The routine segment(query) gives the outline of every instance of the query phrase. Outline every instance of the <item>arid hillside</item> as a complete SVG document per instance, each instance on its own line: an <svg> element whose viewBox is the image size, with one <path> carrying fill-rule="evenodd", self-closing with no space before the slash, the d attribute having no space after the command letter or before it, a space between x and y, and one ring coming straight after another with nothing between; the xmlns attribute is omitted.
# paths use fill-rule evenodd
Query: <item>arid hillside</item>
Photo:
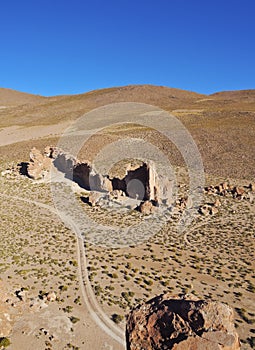
<svg viewBox="0 0 255 350"><path fill-rule="evenodd" d="M34 96L7 89L0 89L0 128L20 126L25 132L25 128L42 127L41 136L39 130L34 137L35 143L44 146L50 142L43 142L44 138L51 136L54 144L56 133L50 133L46 127L61 124L62 128L58 128L60 134L69 122L81 116L92 109L112 103L123 102L139 102L157 106L173 114L181 120L193 137L199 149L202 156L206 172L224 177L249 178L254 178L255 159L254 155L255 143L255 90L220 92L210 95L204 95L182 90L158 86L142 85L103 89L77 95L49 97ZM19 153L23 149L22 145L14 145L1 148L2 157L5 157L10 148L17 148ZM168 144L167 149L169 153L173 153L172 160L175 164L180 164L181 160L179 156L174 154ZM17 142L26 140L17 137Z"/></svg>
<svg viewBox="0 0 255 350"><path fill-rule="evenodd" d="M37 95L34 95L26 93L13 90L12 89L0 88L0 108L9 107L14 107L14 106L27 104L36 103L45 99L45 97Z"/></svg>
<svg viewBox="0 0 255 350"><path fill-rule="evenodd" d="M255 90L222 92L207 95L159 86L142 85L110 88L77 95L46 97L30 95L7 89L0 89L0 230L1 234L0 253L0 317L0 344L11 350L56 349L111 349L126 350L125 336L126 318L133 309L164 293L173 298L225 303L233 310L233 321L238 337L234 338L239 350L239 338L242 350L252 350L255 343L254 277L255 147ZM185 164L181 153L165 135L156 130L161 121L161 131L170 128L167 117L174 115L189 131L199 149L205 170L205 184L196 186L199 202L192 194L192 177L187 171L190 164ZM170 182L164 175L159 176L151 164L137 164L145 140L151 146L146 153L150 162L159 150L170 160L173 174L169 170ZM86 113L100 107L120 102L138 102L156 106L168 112L161 119L156 107L146 111L130 104L122 110L130 123L115 123L121 119L115 108L103 108L80 119L87 124L71 125ZM89 139L82 144L76 158L59 145L63 133L70 125L74 132L67 142L77 144L80 136L89 135ZM90 163L96 155L110 164L109 173L98 172L95 162ZM193 221L180 232L180 224L187 213L193 216ZM97 186L107 191L92 191L87 182L91 174ZM141 116L146 120L156 120L155 127L138 124ZM127 148L115 147L112 142L125 139ZM133 180L142 185L143 192L129 187ZM192 144L182 137L184 154ZM132 327L129 339L142 338ZM172 174L176 179L176 194L172 192ZM200 327L199 319L191 312L190 318ZM221 344L223 335L213 330ZM154 330L145 313L144 320ZM160 324L154 312L151 319L157 320L155 324ZM197 177L203 173L200 166ZM162 317L165 331L165 313ZM176 135L177 126L170 138ZM130 154L133 149L138 153Z"/></svg>

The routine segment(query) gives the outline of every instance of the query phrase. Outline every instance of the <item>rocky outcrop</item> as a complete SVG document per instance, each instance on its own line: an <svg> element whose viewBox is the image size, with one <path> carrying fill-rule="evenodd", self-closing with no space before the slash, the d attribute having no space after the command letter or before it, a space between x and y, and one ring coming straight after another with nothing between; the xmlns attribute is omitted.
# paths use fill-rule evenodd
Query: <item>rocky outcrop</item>
<svg viewBox="0 0 255 350"><path fill-rule="evenodd" d="M87 161L80 161L75 157L56 147L46 147L43 154L34 147L30 153L30 161L27 167L27 172L28 176L36 180L44 178L49 172L52 163L60 172L64 173L66 177L78 183L80 187L90 191L103 192L110 193L114 191L121 191L125 196L147 202L157 205L162 204L168 205L172 204L172 189L173 185L172 181L159 175L156 170L153 162L141 162L134 164L131 162L126 165L124 173L122 177L115 177L111 178L107 175L98 173L91 163ZM146 211L151 204L145 204Z"/></svg>
<svg viewBox="0 0 255 350"><path fill-rule="evenodd" d="M154 203L161 204L163 203L169 205L172 203L172 189L173 185L172 181L159 175L156 170L154 163L151 161L147 163L143 162L135 166L131 163L126 165L126 173L120 178L113 178L112 180L113 190L121 190L126 193L127 196L141 200L148 201L153 201Z"/></svg>
<svg viewBox="0 0 255 350"><path fill-rule="evenodd" d="M217 214L219 210L218 209L218 208L220 205L218 201L214 202L216 203L210 204L205 204L201 206L200 206L199 210L198 210L200 214L205 215L203 216L213 215Z"/></svg>
<svg viewBox="0 0 255 350"><path fill-rule="evenodd" d="M238 198L243 199L245 194L245 189L243 187L239 186L235 186L232 190L233 198Z"/></svg>
<svg viewBox="0 0 255 350"><path fill-rule="evenodd" d="M98 190L105 192L112 192L113 190L112 182L111 181L107 176L99 175L98 178L99 182L98 180Z"/></svg>
<svg viewBox="0 0 255 350"><path fill-rule="evenodd" d="M127 320L126 332L127 350L171 350L236 350L240 349L239 338L234 326L233 317L233 310L227 305L219 302L199 300L175 299L168 293L153 299L131 311Z"/></svg>
<svg viewBox="0 0 255 350"><path fill-rule="evenodd" d="M239 186L241 185L235 186L231 185L227 182L223 182L216 186L213 186L213 185L205 187L204 192L209 195L216 195L225 197L229 196L235 199L244 200L250 200L250 194L255 191L255 184L251 183L247 186Z"/></svg>
<svg viewBox="0 0 255 350"><path fill-rule="evenodd" d="M30 151L30 161L27 168L27 172L29 177L35 180L38 180L43 178L49 171L52 163L51 159L47 156L43 155L38 149L34 148ZM47 151L49 152L48 148Z"/></svg>
<svg viewBox="0 0 255 350"><path fill-rule="evenodd" d="M78 162L76 158L73 156L59 149L55 148L52 154L53 160L53 164L60 172L64 173L66 177L72 179L73 177L73 170L75 166L76 166Z"/></svg>

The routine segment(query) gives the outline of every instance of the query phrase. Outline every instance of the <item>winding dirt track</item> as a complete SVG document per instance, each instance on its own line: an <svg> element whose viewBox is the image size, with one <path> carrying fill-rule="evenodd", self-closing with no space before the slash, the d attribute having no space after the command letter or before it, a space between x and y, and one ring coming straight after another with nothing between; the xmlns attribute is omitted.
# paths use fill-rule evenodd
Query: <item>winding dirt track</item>
<svg viewBox="0 0 255 350"><path fill-rule="evenodd" d="M61 213L61 217L67 227L72 229L76 236L77 244L78 270L80 288L90 319L85 318L87 322L91 324L91 326L99 328L105 333L106 337L104 335L104 347L100 349L107 349L115 350L125 349L125 335L123 331L113 323L100 307L97 301L89 281L87 269L87 264L84 246L84 242L79 229L72 219L63 213ZM0 196L5 198L24 202L29 204L33 204L37 206L45 209L58 216L59 216L59 212L53 207L43 203L24 198L2 194ZM95 339L91 339L90 343L94 343ZM101 335L101 332L97 333Z"/></svg>

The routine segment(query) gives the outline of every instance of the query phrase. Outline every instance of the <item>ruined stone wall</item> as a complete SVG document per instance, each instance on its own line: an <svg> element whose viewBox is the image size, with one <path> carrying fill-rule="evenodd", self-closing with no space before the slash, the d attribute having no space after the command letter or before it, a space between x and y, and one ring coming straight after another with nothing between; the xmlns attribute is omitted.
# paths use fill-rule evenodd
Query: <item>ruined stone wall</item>
<svg viewBox="0 0 255 350"><path fill-rule="evenodd" d="M133 170L127 170L125 177L121 179L117 178L112 179L113 190L120 190L124 192L128 196L132 198L136 198L140 200L148 200L150 195L149 174L149 170L148 165L144 163L143 165ZM138 181L132 181L136 179ZM140 189L143 188L143 190Z"/></svg>
<svg viewBox="0 0 255 350"><path fill-rule="evenodd" d="M169 203L172 195L172 183L167 179L160 177L157 173L153 162L145 163L145 162L136 167L131 166L127 166L125 176L122 178L111 178L107 175L100 174L94 169L92 164L80 161L71 155L58 148L47 147L43 156L40 151L33 149L30 156L31 160L28 167L32 178L38 179L44 176L43 171L45 171L45 163L47 167L48 172L51 163L68 178L79 184L79 186L87 190L98 191L103 191L110 192L114 190L119 190L124 192L129 197L138 199L142 201L151 201L157 204L165 202Z"/></svg>
<svg viewBox="0 0 255 350"><path fill-rule="evenodd" d="M90 166L86 163L80 163L76 165L75 165L73 169L73 179L77 184L78 182L79 186L88 190L90 190L90 180L91 166Z"/></svg>
<svg viewBox="0 0 255 350"><path fill-rule="evenodd" d="M76 164L77 164L77 160L72 156L64 153L65 152L59 151L55 151L54 155L53 164L58 170L64 173L67 178L72 178L73 176L73 170Z"/></svg>

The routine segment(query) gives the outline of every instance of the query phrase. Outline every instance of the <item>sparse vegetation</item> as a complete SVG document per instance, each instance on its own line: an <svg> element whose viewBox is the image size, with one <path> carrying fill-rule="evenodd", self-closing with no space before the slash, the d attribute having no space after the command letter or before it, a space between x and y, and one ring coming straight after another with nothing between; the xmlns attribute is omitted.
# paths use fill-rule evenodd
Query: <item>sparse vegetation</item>
<svg viewBox="0 0 255 350"><path fill-rule="evenodd" d="M8 347L11 343L9 339L5 337L1 337L0 340L0 349L3 349Z"/></svg>
<svg viewBox="0 0 255 350"><path fill-rule="evenodd" d="M118 324L122 321L124 317L118 314L113 314L112 316L112 320L117 324Z"/></svg>
<svg viewBox="0 0 255 350"><path fill-rule="evenodd" d="M107 248L85 242L89 279L97 298L103 309L114 322L123 325L124 316L133 307L158 294L168 291L175 295L194 295L200 298L209 298L225 301L235 309L236 325L242 328L242 342L247 349L254 348L254 327L255 311L249 301L253 298L255 291L254 265L251 258L254 254L254 204L246 200L234 199L230 197L220 197L222 204L217 215L208 217L197 216L185 236L180 236L175 226L183 213L175 207L168 223L148 241L138 246L134 244L124 249ZM23 286L29 293L40 297L42 302L50 291L56 291L57 296L56 303L60 312L73 323L73 332L82 325L81 311L84 306L80 291L76 238L74 232L66 227L55 214L32 203L28 205L21 201L22 198L46 204L54 207L50 185L46 183L34 183L26 177L8 177L0 176L1 193L2 199L0 206L0 228L1 232L0 253L0 272L3 279L14 290ZM234 184L243 182L228 176L249 178L253 177L254 157L250 150L254 148L254 106L246 102L245 111L240 112L241 101L233 105L217 98L217 109L212 108L211 102L201 102L191 99L185 104L177 98L174 102L175 114L185 121L185 125L191 128L193 137L199 141L206 171L214 175L207 175L207 184L217 184L226 179ZM29 149L33 146L40 148L50 144L56 144L57 138L52 137L28 141L0 147L0 171L5 170L28 158ZM81 206L87 214L99 223L115 225L122 227L138 224L142 220L138 212L130 210L126 213L90 207L81 202ZM117 140L119 135L139 136L157 146L163 146L165 152L171 154L171 164L182 164L178 156L167 142L150 130L132 124L122 129L119 126L110 130L111 140ZM175 167L178 189L178 197L186 196L188 189L188 175L183 166ZM18 114L21 124L26 118L22 108L13 111L10 118L1 118L1 127L12 124ZM81 151L91 160L104 143L96 136L92 141L94 146ZM217 164L213 161L219 146L228 149L240 160L244 154L247 167L240 161L233 163L228 151L222 153L222 158L217 158ZM43 111L37 112L35 107L33 114L37 115L37 125L50 123L47 114ZM62 118L76 118L76 113L66 114L53 113L51 122L57 122ZM66 342L63 348L76 350L82 348ZM79 113L86 108L82 98L78 100ZM159 100L158 105L168 109L169 100ZM8 346L9 338L0 338L0 346ZM224 135L224 144L222 144L222 130L217 126L223 124L227 131ZM211 203L215 200L215 195L207 195L205 201ZM45 347L51 348L53 341L46 339ZM194 122L198 115L200 123L199 129ZM26 125L35 125L31 117ZM210 151L204 148L204 138ZM112 90L112 94L118 94L119 90ZM14 157L10 163L10 153ZM200 135L201 127L204 134ZM243 113L237 118L237 113Z"/></svg>

